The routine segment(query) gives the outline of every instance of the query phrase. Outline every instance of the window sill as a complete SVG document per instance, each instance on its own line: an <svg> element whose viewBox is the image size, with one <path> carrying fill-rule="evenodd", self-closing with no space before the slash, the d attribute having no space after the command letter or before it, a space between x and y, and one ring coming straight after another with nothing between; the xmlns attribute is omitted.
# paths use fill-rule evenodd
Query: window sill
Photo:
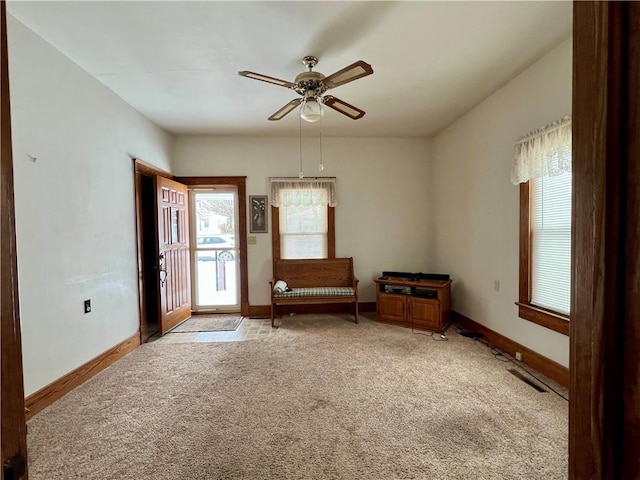
<svg viewBox="0 0 640 480"><path fill-rule="evenodd" d="M524 303L516 302L519 309L519 317L545 327L562 334L569 336L570 325L568 316L556 313Z"/></svg>

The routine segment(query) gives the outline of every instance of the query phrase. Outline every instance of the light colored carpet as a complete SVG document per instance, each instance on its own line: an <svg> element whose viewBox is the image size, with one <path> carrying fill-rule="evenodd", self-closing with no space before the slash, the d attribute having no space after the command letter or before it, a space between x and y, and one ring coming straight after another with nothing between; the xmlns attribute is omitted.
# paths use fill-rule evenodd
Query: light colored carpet
<svg viewBox="0 0 640 480"><path fill-rule="evenodd" d="M194 315L178 326L171 331L173 333L196 332L230 331L236 330L243 317L239 314L213 314L209 315Z"/></svg>
<svg viewBox="0 0 640 480"><path fill-rule="evenodd" d="M403 328L383 325L364 318L358 326L344 316L287 316L277 335L264 340L229 343L145 344L28 421L30 480L79 479L450 479L567 479L567 402L552 393L539 393L509 373L485 346L449 331L449 341L436 341Z"/></svg>

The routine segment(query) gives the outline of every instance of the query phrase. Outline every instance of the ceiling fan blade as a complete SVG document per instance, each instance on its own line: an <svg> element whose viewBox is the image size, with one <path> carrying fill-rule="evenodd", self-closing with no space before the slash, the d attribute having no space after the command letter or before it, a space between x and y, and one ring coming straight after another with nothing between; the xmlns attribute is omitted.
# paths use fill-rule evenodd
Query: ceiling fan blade
<svg viewBox="0 0 640 480"><path fill-rule="evenodd" d="M334 88L365 76L372 74L373 72L372 66L361 60L356 62L334 73L323 79L324 85L328 88Z"/></svg>
<svg viewBox="0 0 640 480"><path fill-rule="evenodd" d="M355 120L362 118L365 114L365 111L351 105L335 97L329 95L323 97L323 104Z"/></svg>
<svg viewBox="0 0 640 480"><path fill-rule="evenodd" d="M295 99L288 103L268 118L268 120L272 121L276 121L281 119L297 107L302 103L302 98L297 98L299 99Z"/></svg>
<svg viewBox="0 0 640 480"><path fill-rule="evenodd" d="M273 77L268 76L249 71L239 71L238 74L245 77L258 80L277 85L288 88L294 88L296 85L290 82Z"/></svg>

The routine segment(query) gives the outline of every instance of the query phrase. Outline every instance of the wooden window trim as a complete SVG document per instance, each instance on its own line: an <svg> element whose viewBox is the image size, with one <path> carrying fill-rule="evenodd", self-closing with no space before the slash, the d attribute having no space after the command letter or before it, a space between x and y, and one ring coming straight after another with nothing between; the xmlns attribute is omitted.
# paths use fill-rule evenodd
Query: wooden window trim
<svg viewBox="0 0 640 480"><path fill-rule="evenodd" d="M531 254L532 250L531 241L531 191L530 182L520 183L520 219L519 234L520 240L519 283L519 298L517 304L519 317L565 335L569 335L570 325L570 317L566 315L536 306L531 304Z"/></svg>
<svg viewBox="0 0 640 480"><path fill-rule="evenodd" d="M281 257L279 221L279 208L277 207L271 206L272 232L272 258L275 265L275 259L280 259ZM327 217L328 228L327 235L327 258L336 258L335 253L335 207L328 206Z"/></svg>
<svg viewBox="0 0 640 480"><path fill-rule="evenodd" d="M335 247L335 207L328 206L327 218L328 224L327 243L328 241L328 258L336 258Z"/></svg>
<svg viewBox="0 0 640 480"><path fill-rule="evenodd" d="M550 310L544 309L534 305L517 302L519 317L545 327L565 335L569 335L570 326L569 317Z"/></svg>

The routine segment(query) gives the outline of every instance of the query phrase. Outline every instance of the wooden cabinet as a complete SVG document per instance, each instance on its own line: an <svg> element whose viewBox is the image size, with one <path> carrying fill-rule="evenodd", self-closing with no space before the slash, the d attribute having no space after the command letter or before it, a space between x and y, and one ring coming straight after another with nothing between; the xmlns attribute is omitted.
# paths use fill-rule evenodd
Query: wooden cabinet
<svg viewBox="0 0 640 480"><path fill-rule="evenodd" d="M400 325L417 329L438 332L445 330L450 321L451 280L423 280L413 281L401 278L381 277L376 280L377 321Z"/></svg>
<svg viewBox="0 0 640 480"><path fill-rule="evenodd" d="M387 294L383 293L377 296L377 312L378 320L384 319L394 323L404 323L407 307L406 298L401 295Z"/></svg>

